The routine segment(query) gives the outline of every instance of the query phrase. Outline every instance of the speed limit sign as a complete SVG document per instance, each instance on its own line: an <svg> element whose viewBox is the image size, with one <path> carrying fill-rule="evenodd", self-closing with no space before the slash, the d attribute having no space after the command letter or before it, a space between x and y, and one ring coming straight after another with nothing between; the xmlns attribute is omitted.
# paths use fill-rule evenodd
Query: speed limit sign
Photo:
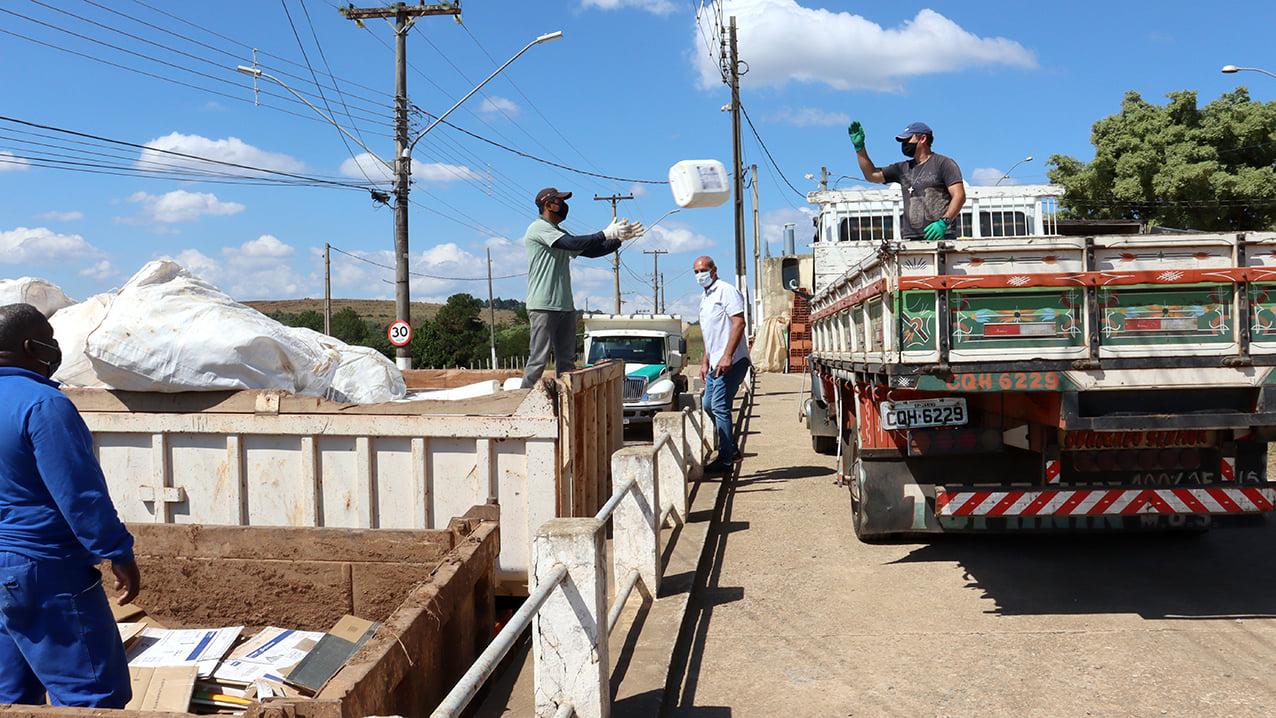
<svg viewBox="0 0 1276 718"><path fill-rule="evenodd" d="M387 332L387 336L391 344L397 347L402 347L406 346L410 343L412 336L412 330L409 324L403 320L398 320L389 325Z"/></svg>

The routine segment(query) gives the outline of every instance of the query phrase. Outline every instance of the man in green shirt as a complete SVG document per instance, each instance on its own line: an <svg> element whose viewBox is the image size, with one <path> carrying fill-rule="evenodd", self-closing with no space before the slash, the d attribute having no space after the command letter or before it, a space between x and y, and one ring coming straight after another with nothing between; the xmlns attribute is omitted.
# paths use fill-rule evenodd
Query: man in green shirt
<svg viewBox="0 0 1276 718"><path fill-rule="evenodd" d="M559 225L566 219L569 207L566 201L573 194L550 187L539 191L534 199L540 215L527 229L524 240L529 261L527 307L530 325L530 351L522 386L528 389L540 379L553 349L556 373L560 374L575 369L575 337L576 317L571 286L570 260L578 256L593 258L605 256L617 250L623 241L640 236L644 230L641 223L631 223L625 219L616 219L603 231L588 235L576 236L563 231Z"/></svg>

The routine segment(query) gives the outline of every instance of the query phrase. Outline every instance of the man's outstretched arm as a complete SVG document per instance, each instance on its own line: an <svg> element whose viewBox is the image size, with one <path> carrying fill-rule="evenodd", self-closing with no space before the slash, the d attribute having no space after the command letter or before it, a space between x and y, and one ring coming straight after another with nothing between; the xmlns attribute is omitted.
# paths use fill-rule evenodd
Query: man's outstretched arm
<svg viewBox="0 0 1276 718"><path fill-rule="evenodd" d="M607 239L602 231L587 235L573 235L565 233L553 242L553 248L576 252L580 255L589 258L595 258L604 256L613 252L622 244L620 239Z"/></svg>

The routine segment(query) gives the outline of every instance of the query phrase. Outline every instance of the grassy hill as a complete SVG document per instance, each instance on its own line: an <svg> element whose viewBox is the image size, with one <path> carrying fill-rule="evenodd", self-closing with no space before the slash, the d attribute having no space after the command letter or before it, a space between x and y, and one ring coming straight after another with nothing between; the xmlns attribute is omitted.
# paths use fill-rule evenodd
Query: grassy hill
<svg viewBox="0 0 1276 718"><path fill-rule="evenodd" d="M332 309L335 313L346 307L350 307L365 320L384 325L391 323L395 318L394 302L390 300L339 299L333 298ZM294 314L307 310L312 310L323 313L323 299L299 299L251 301L243 303L265 314L283 313ZM414 323L419 320L433 318L442 305L423 302L412 302L411 313ZM514 313L510 310L497 309L496 314L496 325L513 323ZM488 311L484 310L481 315L483 321L487 322L489 315Z"/></svg>

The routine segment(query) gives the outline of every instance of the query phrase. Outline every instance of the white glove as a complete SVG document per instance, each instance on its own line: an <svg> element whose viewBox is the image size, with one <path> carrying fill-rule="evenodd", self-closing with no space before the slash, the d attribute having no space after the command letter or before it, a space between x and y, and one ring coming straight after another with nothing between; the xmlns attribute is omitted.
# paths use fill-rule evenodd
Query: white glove
<svg viewBox="0 0 1276 718"><path fill-rule="evenodd" d="M622 240L628 236L629 225L627 219L613 219L611 223L603 231L604 237L608 240L615 240L620 239Z"/></svg>
<svg viewBox="0 0 1276 718"><path fill-rule="evenodd" d="M646 232L644 225L640 222L634 221L636 222L630 223L626 226L627 235L625 239L634 239L642 236Z"/></svg>

